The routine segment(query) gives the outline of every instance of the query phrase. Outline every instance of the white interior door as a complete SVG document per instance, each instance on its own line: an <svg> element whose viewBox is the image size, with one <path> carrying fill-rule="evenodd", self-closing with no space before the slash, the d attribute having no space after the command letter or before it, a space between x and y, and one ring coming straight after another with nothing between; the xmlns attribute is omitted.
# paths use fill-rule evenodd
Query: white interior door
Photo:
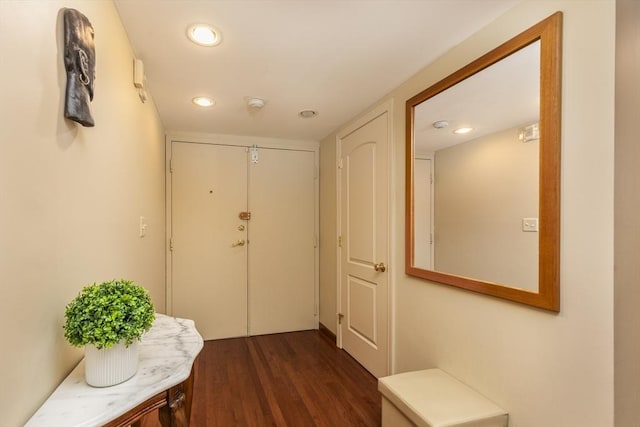
<svg viewBox="0 0 640 427"><path fill-rule="evenodd" d="M315 152L259 148L249 165L249 207L252 216L249 225L249 335L283 332L316 328L315 267L315 178Z"/></svg>
<svg viewBox="0 0 640 427"><path fill-rule="evenodd" d="M172 144L171 172L172 284L172 312L174 316L193 319L204 340L247 335L247 245L247 222L239 219L239 213L247 210L247 151L245 147L174 142Z"/></svg>
<svg viewBox="0 0 640 427"><path fill-rule="evenodd" d="M340 197L339 212L341 244L340 255L340 298L339 305L342 317L339 327L339 344L375 376L379 377L389 374L389 159L389 129L388 121L389 113L387 109L364 122L359 124L338 139L340 159Z"/></svg>

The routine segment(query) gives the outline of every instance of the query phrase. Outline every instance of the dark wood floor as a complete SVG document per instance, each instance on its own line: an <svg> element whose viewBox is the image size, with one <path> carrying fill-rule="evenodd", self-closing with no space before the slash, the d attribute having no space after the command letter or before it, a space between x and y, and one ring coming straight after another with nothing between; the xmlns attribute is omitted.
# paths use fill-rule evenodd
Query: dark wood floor
<svg viewBox="0 0 640 427"><path fill-rule="evenodd" d="M198 360L191 423L192 427L277 426L303 427L312 426L379 426L381 417L380 398L377 388L377 380L345 352L341 350L324 334L317 331L305 331L291 333L210 341L206 342ZM155 426L154 422L144 422L145 427Z"/></svg>

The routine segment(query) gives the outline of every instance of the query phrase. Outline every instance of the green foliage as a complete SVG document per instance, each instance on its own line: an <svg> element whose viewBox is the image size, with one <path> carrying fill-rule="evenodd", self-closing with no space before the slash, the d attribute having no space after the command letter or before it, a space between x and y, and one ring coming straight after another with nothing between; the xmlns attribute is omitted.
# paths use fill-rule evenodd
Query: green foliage
<svg viewBox="0 0 640 427"><path fill-rule="evenodd" d="M113 281L96 284L84 287L77 297L66 306L65 315L64 335L71 345L81 347L90 343L98 348L108 348L124 339L126 347L151 328L155 315L153 304L147 290L131 281L123 280L113 280Z"/></svg>

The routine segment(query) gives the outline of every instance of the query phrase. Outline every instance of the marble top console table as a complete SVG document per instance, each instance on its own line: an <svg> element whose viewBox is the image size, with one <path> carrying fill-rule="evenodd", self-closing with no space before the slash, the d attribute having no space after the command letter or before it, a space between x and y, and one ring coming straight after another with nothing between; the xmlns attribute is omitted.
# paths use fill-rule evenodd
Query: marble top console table
<svg viewBox="0 0 640 427"><path fill-rule="evenodd" d="M84 377L84 360L80 362L27 423L25 427L59 427L138 426L145 415L157 409L162 426L180 427L188 426L191 409L191 399L193 391L194 361L203 346L203 340L197 331L192 320L176 318L156 313L156 318L150 331L142 337L139 347L139 363L137 373L130 379L118 385L102 388L95 388L86 384Z"/></svg>

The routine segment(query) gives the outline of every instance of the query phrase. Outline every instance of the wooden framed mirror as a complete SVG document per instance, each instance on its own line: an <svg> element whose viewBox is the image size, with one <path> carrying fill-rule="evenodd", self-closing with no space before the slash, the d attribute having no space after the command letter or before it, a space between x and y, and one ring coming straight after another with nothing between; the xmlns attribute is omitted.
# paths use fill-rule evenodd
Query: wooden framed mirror
<svg viewBox="0 0 640 427"><path fill-rule="evenodd" d="M406 248L405 271L409 275L553 311L560 311L559 261L560 251L560 185L562 12L557 12L406 101ZM457 133L463 127L472 129L465 134Z"/></svg>

